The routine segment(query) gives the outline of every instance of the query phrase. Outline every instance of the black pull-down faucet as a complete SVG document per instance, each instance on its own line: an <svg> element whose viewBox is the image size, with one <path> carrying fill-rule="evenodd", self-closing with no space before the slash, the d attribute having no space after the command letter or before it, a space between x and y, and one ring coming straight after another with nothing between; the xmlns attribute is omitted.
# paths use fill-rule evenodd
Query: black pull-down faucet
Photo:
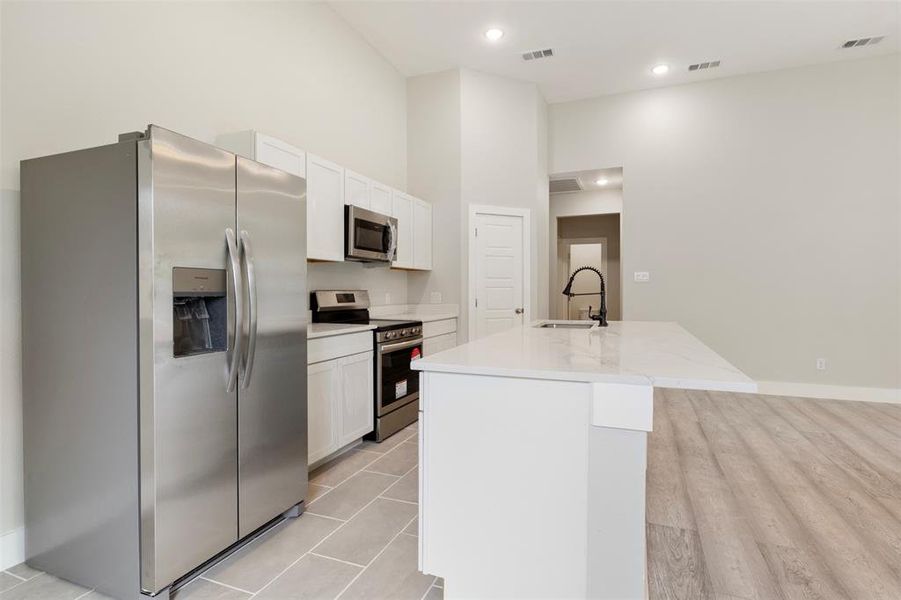
<svg viewBox="0 0 901 600"><path fill-rule="evenodd" d="M573 281L578 273L585 270L591 271L598 275L600 282L600 308L598 315L591 315L591 306L589 306L588 316L593 320L599 321L599 326L604 327L608 326L607 318L606 297L606 287L604 278L601 272L596 268L589 266L584 266L577 269L573 272L562 293L570 298L575 296L594 295L594 293L572 293L572 287Z"/></svg>

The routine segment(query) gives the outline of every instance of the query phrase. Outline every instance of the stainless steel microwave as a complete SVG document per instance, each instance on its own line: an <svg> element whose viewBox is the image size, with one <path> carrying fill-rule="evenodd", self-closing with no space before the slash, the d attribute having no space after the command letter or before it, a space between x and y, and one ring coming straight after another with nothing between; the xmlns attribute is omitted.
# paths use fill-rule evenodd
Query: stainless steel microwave
<svg viewBox="0 0 901 600"><path fill-rule="evenodd" d="M347 260L370 262L391 262L396 259L398 226L396 218L351 205L345 205L345 256Z"/></svg>

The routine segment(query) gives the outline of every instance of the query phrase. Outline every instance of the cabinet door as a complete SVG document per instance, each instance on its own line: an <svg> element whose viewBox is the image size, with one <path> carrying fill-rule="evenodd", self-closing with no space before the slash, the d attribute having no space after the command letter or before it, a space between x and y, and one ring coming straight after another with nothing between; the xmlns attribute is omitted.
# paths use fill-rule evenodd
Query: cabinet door
<svg viewBox="0 0 901 600"><path fill-rule="evenodd" d="M340 359L340 374L342 389L340 412L341 432L340 430L339 446L343 446L358 439L373 430L374 423L373 352L362 353Z"/></svg>
<svg viewBox="0 0 901 600"><path fill-rule="evenodd" d="M386 185L373 181L370 194L370 209L375 212L387 215L392 215L393 211L392 204L392 189Z"/></svg>
<svg viewBox="0 0 901 600"><path fill-rule="evenodd" d="M254 146L254 159L258 162L274 167L300 177L306 178L306 156L304 152L276 138L256 132Z"/></svg>
<svg viewBox="0 0 901 600"><path fill-rule="evenodd" d="M413 268L413 206L412 197L401 192L394 191L392 201L392 215L397 219L398 223L397 257L392 266L403 268Z"/></svg>
<svg viewBox="0 0 901 600"><path fill-rule="evenodd" d="M341 166L318 157L307 154L307 259L334 261L344 261L344 171Z"/></svg>
<svg viewBox="0 0 901 600"><path fill-rule="evenodd" d="M370 199L370 194L371 184L369 179L363 176L349 170L345 170L344 197L344 204L348 205L352 205L366 209L370 209L371 204Z"/></svg>
<svg viewBox="0 0 901 600"><path fill-rule="evenodd" d="M455 332L424 339L423 344L423 357L429 357L439 352L455 347L457 344L457 334Z"/></svg>
<svg viewBox="0 0 901 600"><path fill-rule="evenodd" d="M413 198L413 243L414 249L413 260L415 269L430 270L432 267L432 208L430 204L418 198Z"/></svg>
<svg viewBox="0 0 901 600"><path fill-rule="evenodd" d="M340 359L308 365L308 463L313 464L338 449L338 415L337 406L341 393Z"/></svg>

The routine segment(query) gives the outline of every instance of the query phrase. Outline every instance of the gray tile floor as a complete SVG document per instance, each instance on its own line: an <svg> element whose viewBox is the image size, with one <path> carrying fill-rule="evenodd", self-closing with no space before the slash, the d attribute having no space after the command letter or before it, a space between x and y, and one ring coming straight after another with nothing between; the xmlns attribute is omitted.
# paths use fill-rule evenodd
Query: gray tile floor
<svg viewBox="0 0 901 600"><path fill-rule="evenodd" d="M443 596L443 581L417 571L417 543L418 459L417 428L415 424L380 444L366 442L311 473L307 510L301 517L279 525L177 592L175 600L298 600L343 599L440 600ZM105 596L32 569L23 564L0 573L0 600L104 600Z"/></svg>

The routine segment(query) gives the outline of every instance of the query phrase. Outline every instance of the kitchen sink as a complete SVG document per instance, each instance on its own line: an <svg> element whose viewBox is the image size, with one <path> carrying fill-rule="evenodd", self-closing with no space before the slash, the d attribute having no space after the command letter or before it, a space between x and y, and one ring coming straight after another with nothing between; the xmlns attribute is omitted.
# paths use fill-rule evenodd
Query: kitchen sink
<svg viewBox="0 0 901 600"><path fill-rule="evenodd" d="M552 328L575 329L589 329L595 326L595 322L574 323L568 322L560 323L546 322L536 326L539 328Z"/></svg>

